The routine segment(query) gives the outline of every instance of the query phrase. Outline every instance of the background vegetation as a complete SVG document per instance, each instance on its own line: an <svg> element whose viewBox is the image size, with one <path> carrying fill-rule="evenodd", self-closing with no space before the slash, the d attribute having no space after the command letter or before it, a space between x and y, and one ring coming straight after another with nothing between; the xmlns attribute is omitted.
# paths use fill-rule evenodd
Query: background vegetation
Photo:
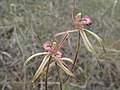
<svg viewBox="0 0 120 90"><path fill-rule="evenodd" d="M39 57L34 59L32 63L28 64L27 67L23 67L23 63L27 57L37 52L41 52L42 50L41 44L39 42L36 38L34 34L35 33L39 35L42 41L49 40L55 33L63 31L67 29L73 28L72 20L71 16L72 8L72 4L73 0L0 0L0 90L44 90L44 78L39 79L36 83L33 84L29 83L41 61ZM76 0L77 3L76 12L82 12L83 15L90 15L93 21L93 25L87 28L93 31L99 35L103 40L107 53L105 54L93 38L89 36L92 43L97 51L97 57L99 57L100 64L104 71L102 71L94 61L94 57L89 53L87 51L81 43L81 48L79 56L77 65L81 66L75 69L75 75L82 81L78 84L72 77L68 82L64 84L64 90L120 90L120 11L120 0ZM76 46L76 34L72 34L70 38L73 49L69 49L67 41L61 49L62 53L63 51L65 56L73 58L75 53L74 49ZM54 90L59 87L59 83L56 79L58 75L53 67L50 71L50 76L48 79L48 84L49 90ZM86 68L86 80L84 77L83 71L81 71L80 67L85 71ZM64 78L64 73L63 76Z"/></svg>

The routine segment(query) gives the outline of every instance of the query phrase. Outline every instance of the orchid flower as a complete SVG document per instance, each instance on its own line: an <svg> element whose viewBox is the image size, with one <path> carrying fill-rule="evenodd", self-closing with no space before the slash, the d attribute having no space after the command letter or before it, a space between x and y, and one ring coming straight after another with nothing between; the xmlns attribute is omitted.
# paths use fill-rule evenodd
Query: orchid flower
<svg viewBox="0 0 120 90"><path fill-rule="evenodd" d="M69 58L63 57L62 58L62 54L59 50L62 45L67 37L67 36L63 38L59 44L58 44L55 42L52 43L51 41L45 41L47 42L43 43L43 46L44 52L40 53L37 53L32 55L25 61L25 65L31 60L35 57L37 56L44 55L45 55L41 63L34 76L32 80L32 82L33 82L39 78L43 73L44 75L44 72L46 72L47 65L50 60L51 60L50 66L51 64L52 66L54 62L61 68L65 71L66 74L74 77L75 78L76 78L72 72L70 71L68 65L63 61L67 61L73 64L73 60Z"/></svg>
<svg viewBox="0 0 120 90"><path fill-rule="evenodd" d="M93 47L88 38L86 34L86 32L90 34L96 38L94 39L98 39L97 40L101 46L102 46L104 51L105 51L104 46L103 48L102 40L98 35L91 31L84 28L84 24L85 25L89 26L92 25L92 21L90 17L87 15L85 15L81 17L81 13L75 14L75 0L74 0L72 13L72 17L74 26L74 29L71 29L63 32L57 33L53 36L55 38L61 35L66 34L72 33L75 32L79 32L80 33L80 37L82 37L84 43L86 48L87 48L88 51L94 54L96 54L96 53ZM80 16L80 20L79 18Z"/></svg>

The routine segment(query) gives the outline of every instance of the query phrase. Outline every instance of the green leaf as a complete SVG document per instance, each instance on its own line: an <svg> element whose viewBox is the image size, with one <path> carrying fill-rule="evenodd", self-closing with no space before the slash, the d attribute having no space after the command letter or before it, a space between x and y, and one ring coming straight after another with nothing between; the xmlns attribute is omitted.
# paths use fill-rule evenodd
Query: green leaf
<svg viewBox="0 0 120 90"><path fill-rule="evenodd" d="M66 61L67 61L73 64L74 60L73 60L69 58L64 57L60 59Z"/></svg>
<svg viewBox="0 0 120 90"><path fill-rule="evenodd" d="M91 31L86 29L83 30L89 33L95 37L98 41L99 43L103 48L104 52L106 52L106 51L103 45L102 40L98 35Z"/></svg>
<svg viewBox="0 0 120 90"><path fill-rule="evenodd" d="M44 54L48 54L48 52L44 52L42 53L38 53L31 55L26 61L25 59L24 65L25 65L32 59L37 56L43 55Z"/></svg>
<svg viewBox="0 0 120 90"><path fill-rule="evenodd" d="M83 38L83 43L84 41L85 46L88 50L89 51L94 54L96 53L93 47L87 37L84 31L85 30L80 30L81 37Z"/></svg>
<svg viewBox="0 0 120 90"><path fill-rule="evenodd" d="M44 71L44 69L47 63L50 59L50 55L48 53L44 58L42 62L36 72L32 80L33 83L37 78L41 76L41 75Z"/></svg>

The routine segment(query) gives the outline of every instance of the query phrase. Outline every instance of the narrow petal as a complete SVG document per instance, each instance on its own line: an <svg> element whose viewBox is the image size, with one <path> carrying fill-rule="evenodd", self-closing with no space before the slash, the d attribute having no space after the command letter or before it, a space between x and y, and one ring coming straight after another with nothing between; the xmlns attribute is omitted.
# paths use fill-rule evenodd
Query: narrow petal
<svg viewBox="0 0 120 90"><path fill-rule="evenodd" d="M61 35L69 33L76 32L79 30L75 29L73 30L68 30L63 32L57 33L53 36L53 38L57 37Z"/></svg>
<svg viewBox="0 0 120 90"><path fill-rule="evenodd" d="M84 29L84 30L92 35L97 39L99 43L103 48L104 52L106 52L106 51L103 45L102 40L98 35L91 31L90 30Z"/></svg>
<svg viewBox="0 0 120 90"><path fill-rule="evenodd" d="M88 50L89 51L94 54L96 53L93 47L87 37L84 31L85 30L80 30L81 36L83 39L83 43L84 41L85 46Z"/></svg>
<svg viewBox="0 0 120 90"><path fill-rule="evenodd" d="M65 34L65 35L58 45L58 49L61 47L66 40L68 36L68 34Z"/></svg>
<svg viewBox="0 0 120 90"><path fill-rule="evenodd" d="M60 59L66 61L67 61L73 64L74 60L73 60L69 58L64 57Z"/></svg>
<svg viewBox="0 0 120 90"><path fill-rule="evenodd" d="M60 59L62 58L58 58L54 57L55 60L59 67L61 67L65 72L67 74L70 76L74 77L77 81L79 81L75 76L69 69L69 68L65 62L62 62L64 61Z"/></svg>
<svg viewBox="0 0 120 90"><path fill-rule="evenodd" d="M73 73L61 62L58 63L58 64L65 72L67 74L71 76L75 77Z"/></svg>
<svg viewBox="0 0 120 90"><path fill-rule="evenodd" d="M65 72L67 74L71 76L75 77L73 73L68 69L67 64L64 64L66 63L60 60L62 59L58 58L54 57L54 58L57 63Z"/></svg>
<svg viewBox="0 0 120 90"><path fill-rule="evenodd" d="M38 53L31 55L26 61L25 59L24 66L26 64L32 59L37 56L43 55L44 54L48 54L48 52L44 52L42 53Z"/></svg>
<svg viewBox="0 0 120 90"><path fill-rule="evenodd" d="M46 65L50 58L50 55L49 54L45 56L41 64L37 70L32 80L33 83L38 77L40 77L43 72Z"/></svg>
<svg viewBox="0 0 120 90"><path fill-rule="evenodd" d="M98 40L101 45L102 41L102 40L98 35L91 31L86 29L83 30L86 31L92 35Z"/></svg>
<svg viewBox="0 0 120 90"><path fill-rule="evenodd" d="M51 69L51 67L52 69L55 64L55 62L51 62L49 66L50 71ZM41 74L45 74L47 70L47 67L45 67L43 73Z"/></svg>

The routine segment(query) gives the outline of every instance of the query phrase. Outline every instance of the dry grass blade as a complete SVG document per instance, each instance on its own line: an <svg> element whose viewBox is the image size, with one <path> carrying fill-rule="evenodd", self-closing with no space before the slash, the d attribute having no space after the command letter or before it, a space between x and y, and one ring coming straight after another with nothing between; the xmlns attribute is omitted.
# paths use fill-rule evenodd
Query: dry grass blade
<svg viewBox="0 0 120 90"><path fill-rule="evenodd" d="M26 61L25 59L24 65L25 65L32 59L37 56L43 55L44 54L48 54L48 52L44 52L42 53L38 53L31 55Z"/></svg>
<svg viewBox="0 0 120 90"><path fill-rule="evenodd" d="M50 59L50 55L49 54L45 56L41 64L37 70L32 80L33 83L38 77L41 77L39 76L43 73L45 66L49 60Z"/></svg>
<svg viewBox="0 0 120 90"><path fill-rule="evenodd" d="M95 37L99 43L103 48L103 49L106 54L106 51L103 45L102 40L98 35L91 31L86 29L83 30L89 33Z"/></svg>
<svg viewBox="0 0 120 90"><path fill-rule="evenodd" d="M89 51L94 54L96 53L93 47L87 37L84 31L85 30L80 30L80 33L82 38L85 45L85 46L88 50Z"/></svg>

